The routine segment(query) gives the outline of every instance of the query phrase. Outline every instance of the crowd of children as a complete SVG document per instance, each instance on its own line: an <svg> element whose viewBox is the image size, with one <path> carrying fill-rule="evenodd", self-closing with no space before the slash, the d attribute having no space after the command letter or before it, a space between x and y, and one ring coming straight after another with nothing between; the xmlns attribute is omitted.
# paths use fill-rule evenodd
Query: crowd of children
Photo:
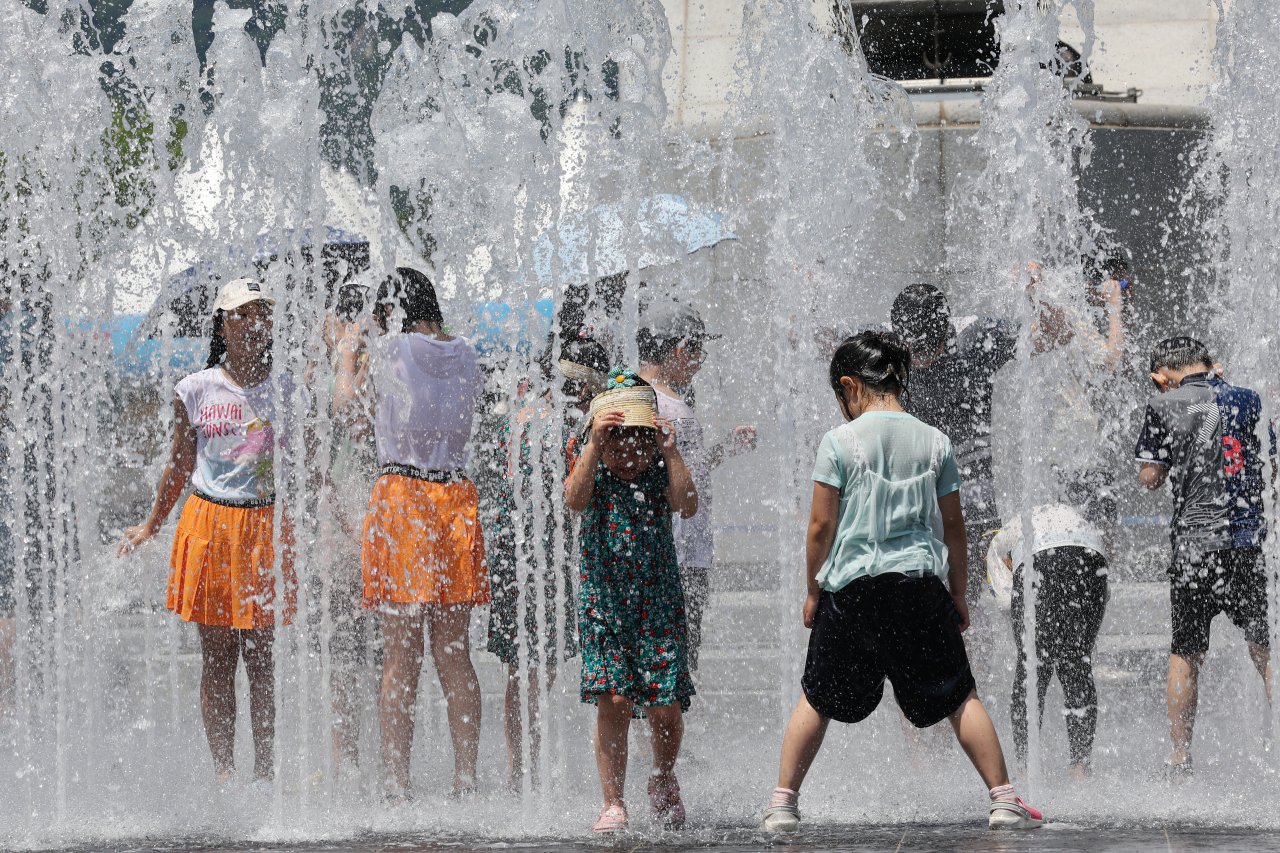
<svg viewBox="0 0 1280 853"><path fill-rule="evenodd" d="M198 626L202 652L201 713L216 775L233 784L236 668L243 657L249 682L256 787L274 785L274 640L296 611L295 540L289 507L276 507L275 474L296 471L327 488L330 552L340 564L325 592L333 701L335 773L340 778L359 762L354 672L380 652L379 723L387 802L411 799L410 754L421 665L429 649L446 699L455 760L454 796L474 793L482 706L467 631L474 606L491 603L488 647L509 669L505 716L510 788L519 789L523 772L520 685L528 683L530 758L537 757L536 697L566 657L581 656L580 701L596 706L595 749L604 805L594 830L618 833L629 824L624 792L631 720L647 719L653 764L647 785L652 813L664 826L679 828L686 815L675 770L691 700L712 562L711 471L721 458L754 447L754 429L743 426L707 449L690 391L711 334L687 304L654 302L641 313L638 371L619 366L610 342L578 324L541 361L546 380L568 405L556 413L555 394L498 413L492 457L504 461L493 484L466 476L484 375L474 346L449 332L429 278L401 267L380 285L366 325L361 299L340 298L323 331L334 378L325 395L272 365L272 297L252 278L223 284L213 307L213 337L207 365L175 386L173 446L147 522L127 531L121 556L156 535L190 484L171 554L168 608ZM1017 346L1016 330L981 322L960 342L943 296L933 287L913 284L894 303L893 331L864 331L843 341L830 360L828 379L843 423L824 435L814 466L803 621L811 630L799 701L783 736L777 784L760 825L765 832L797 830L799 792L831 721L858 723L878 707L887 678L905 719L921 729L947 719L988 792L991 828L1036 828L1044 818L1015 794L996 731L978 694L964 637L984 564L997 597L1010 610L1019 658L1012 705L1016 752L1025 762L1028 724L1023 623L1034 607L1039 712L1053 673L1063 682L1073 776L1087 775L1098 714L1091 658L1107 601L1107 533L1098 524L1099 478L1049 458L1056 495L1031 509L1030 545L1018 523L1001 528L991 483L990 381ZM1154 490L1170 479L1174 496L1171 581L1173 625L1168 694L1174 779L1191 774L1191 731L1211 618L1223 611L1242 629L1269 692L1259 396L1222 380L1203 345L1187 337L1163 341L1151 355L1150 374L1159 392L1149 401L1137 451L1142 485ZM1062 372L1054 355L1092 340L1086 325L1042 303L1031 341L1048 377ZM311 417L315 397L329 400L330 447L289 441L297 411ZM1048 406L1049 417L1077 416L1089 384L1077 374L1060 407ZM1099 358L1121 345L1114 326ZM1033 603L1023 596L1027 571L1035 576Z"/></svg>

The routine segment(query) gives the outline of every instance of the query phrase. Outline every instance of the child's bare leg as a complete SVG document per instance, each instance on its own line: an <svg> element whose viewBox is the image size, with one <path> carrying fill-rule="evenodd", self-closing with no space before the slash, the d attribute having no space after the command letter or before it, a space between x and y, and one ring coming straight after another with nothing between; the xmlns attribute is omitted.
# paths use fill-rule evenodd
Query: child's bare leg
<svg viewBox="0 0 1280 853"><path fill-rule="evenodd" d="M668 781L672 778L682 741L684 730L683 715L678 703L661 706L652 706L645 709L652 730L653 756L653 769L650 775L661 781Z"/></svg>
<svg viewBox="0 0 1280 853"><path fill-rule="evenodd" d="M273 644L274 626L243 631L241 636L247 677L249 682L251 726L255 752L254 776L256 780L271 781L274 777L274 762L273 758L275 727Z"/></svg>
<svg viewBox="0 0 1280 853"><path fill-rule="evenodd" d="M607 694L597 694L597 726L595 744L597 761L606 808L613 806L622 806L627 764L627 738L632 715L633 701L624 697Z"/></svg>
<svg viewBox="0 0 1280 853"><path fill-rule="evenodd" d="M990 789L1010 784L1001 746L991 720L977 695L973 690L964 702L949 718L958 740L989 790Z"/></svg>
<svg viewBox="0 0 1280 853"><path fill-rule="evenodd" d="M520 789L523 765L520 702L520 679L517 665L513 664L509 666L503 710L504 724L508 753L508 786L513 789ZM532 784L536 787L538 783L538 754L540 747L540 720L538 716L538 704L540 689L537 668L530 666L528 672L530 690L528 700L528 711L530 723L530 771Z"/></svg>
<svg viewBox="0 0 1280 853"><path fill-rule="evenodd" d="M358 679L356 667L348 662L332 665L330 676L330 687L332 699L334 763L334 777L339 779L348 768L357 768L359 764L359 721L357 705Z"/></svg>
<svg viewBox="0 0 1280 853"><path fill-rule="evenodd" d="M14 649L17 633L17 619L12 616L0 616L0 715L17 703L17 689L16 685L17 673L16 659Z"/></svg>
<svg viewBox="0 0 1280 853"><path fill-rule="evenodd" d="M802 695L789 721L782 746L778 783L778 787L798 792L822 744L830 719L822 716L809 704L806 697Z"/></svg>
<svg viewBox="0 0 1280 853"><path fill-rule="evenodd" d="M1269 704L1271 699L1271 670L1269 648L1252 643L1248 643L1249 654L1256 668L1264 682L1264 687Z"/></svg>
<svg viewBox="0 0 1280 853"><path fill-rule="evenodd" d="M411 613L385 612L382 617L384 643L383 674L379 701L382 738L382 757L393 794L402 795L410 788L410 753L414 730L413 711L417 695L423 656L423 616L421 612Z"/></svg>
<svg viewBox="0 0 1280 853"><path fill-rule="evenodd" d="M234 736L236 712L235 679L239 650L235 628L198 624L201 642L202 662L201 689L200 693L202 717L214 765L215 773L221 781L229 780L234 772Z"/></svg>
<svg viewBox="0 0 1280 853"><path fill-rule="evenodd" d="M455 768L454 789L460 791L475 789L481 712L481 691L470 656L468 634L472 605L464 603L452 605L431 605L428 609L431 650L446 700L448 721L455 754Z"/></svg>
<svg viewBox="0 0 1280 853"><path fill-rule="evenodd" d="M1190 759L1190 748L1198 701L1198 674L1204 655L1181 655L1171 654L1167 686L1167 704L1172 746L1171 764L1186 764Z"/></svg>

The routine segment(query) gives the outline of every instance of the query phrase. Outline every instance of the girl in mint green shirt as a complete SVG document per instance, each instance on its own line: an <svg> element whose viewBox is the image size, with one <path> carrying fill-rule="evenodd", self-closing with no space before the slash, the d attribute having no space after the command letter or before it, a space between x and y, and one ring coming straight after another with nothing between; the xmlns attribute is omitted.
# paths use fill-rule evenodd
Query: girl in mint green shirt
<svg viewBox="0 0 1280 853"><path fill-rule="evenodd" d="M834 354L828 375L846 423L825 435L814 470L814 494L807 540L808 593L803 608L804 625L811 631L801 696L784 735L777 786L760 825L765 832L793 832L799 827L798 791L818 752L831 719L854 724L871 714L880 702L887 679L905 718L922 729L947 719L990 792L989 827L1024 829L1041 826L1043 817L1014 794L994 727L978 696L961 634L969 625L966 602L967 549L956 465L948 437L904 412L899 397L909 392L910 352L896 333L867 331L846 340Z"/></svg>

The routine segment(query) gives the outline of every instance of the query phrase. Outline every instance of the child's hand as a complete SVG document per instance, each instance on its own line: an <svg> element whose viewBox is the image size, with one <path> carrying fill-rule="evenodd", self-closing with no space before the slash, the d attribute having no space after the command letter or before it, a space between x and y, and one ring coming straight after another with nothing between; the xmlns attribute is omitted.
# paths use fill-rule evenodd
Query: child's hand
<svg viewBox="0 0 1280 853"><path fill-rule="evenodd" d="M621 427L625 420L625 413L619 410L599 413L593 418L589 440L599 448L603 448L603 443L608 439L610 430L615 427Z"/></svg>
<svg viewBox="0 0 1280 853"><path fill-rule="evenodd" d="M803 607L803 622L805 627L809 629L813 628L816 616L820 594L819 591L810 590L807 595Z"/></svg>
<svg viewBox="0 0 1280 853"><path fill-rule="evenodd" d="M655 429L659 450L663 454L664 458L677 449L675 428L666 419L659 417L655 417Z"/></svg>
<svg viewBox="0 0 1280 853"><path fill-rule="evenodd" d="M757 442L757 433L754 425L743 425L731 429L729 435L729 455L735 455L740 452L755 450Z"/></svg>
<svg viewBox="0 0 1280 853"><path fill-rule="evenodd" d="M117 553L117 558L123 558L158 533L149 522L128 528L118 546Z"/></svg>
<svg viewBox="0 0 1280 853"><path fill-rule="evenodd" d="M959 629L962 633L966 631L970 624L969 610L964 594L957 596L953 596L953 602L958 620Z"/></svg>

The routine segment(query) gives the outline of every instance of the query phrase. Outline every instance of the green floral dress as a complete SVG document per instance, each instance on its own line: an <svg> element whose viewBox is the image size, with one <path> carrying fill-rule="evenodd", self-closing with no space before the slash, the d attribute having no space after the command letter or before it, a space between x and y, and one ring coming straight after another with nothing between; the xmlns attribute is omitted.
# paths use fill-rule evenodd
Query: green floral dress
<svg viewBox="0 0 1280 853"><path fill-rule="evenodd" d="M671 524L671 513L665 494L669 479L662 458L656 455L649 468L630 483L615 476L601 463L597 469L592 500L584 514L581 530L581 563L579 613L579 639L582 655L581 700L593 704L599 692L626 696L642 707L677 703L686 711L695 692L687 666L686 617Z"/></svg>

